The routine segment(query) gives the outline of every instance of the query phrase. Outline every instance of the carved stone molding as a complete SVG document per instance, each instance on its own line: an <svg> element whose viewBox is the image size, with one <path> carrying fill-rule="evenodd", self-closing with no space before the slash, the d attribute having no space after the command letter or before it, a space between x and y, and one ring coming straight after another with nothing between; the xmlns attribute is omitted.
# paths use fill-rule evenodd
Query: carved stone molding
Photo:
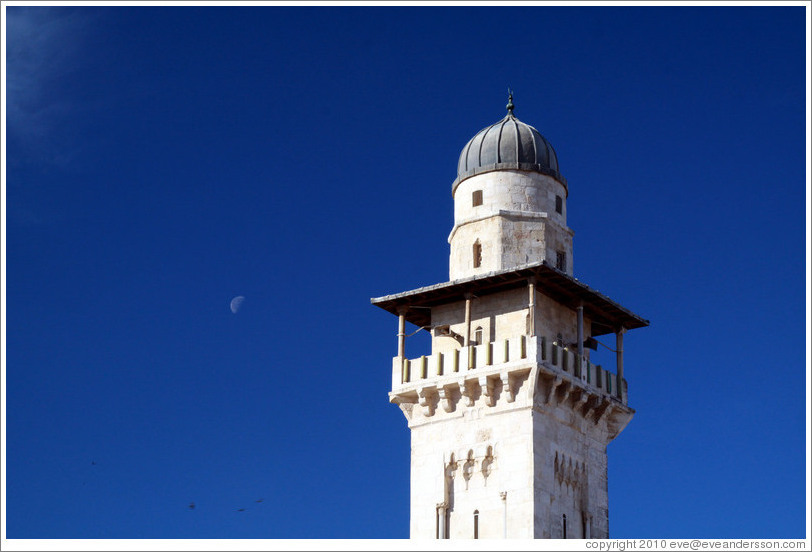
<svg viewBox="0 0 812 552"><path fill-rule="evenodd" d="M438 389L438 393L440 404L444 411L449 413L454 410L454 405L452 400L451 393L447 391L445 387L441 387Z"/></svg>
<svg viewBox="0 0 812 552"><path fill-rule="evenodd" d="M461 394L463 398L467 399L466 404L468 406L474 406L474 388L473 381L466 381L465 379L461 379L459 385Z"/></svg>
<svg viewBox="0 0 812 552"><path fill-rule="evenodd" d="M486 402L487 406L494 406L495 402L494 391L494 382L486 376L481 376L478 381L482 391L482 395L486 398Z"/></svg>
<svg viewBox="0 0 812 552"><path fill-rule="evenodd" d="M500 376L502 384L502 391L506 398L508 403L513 403L515 400L515 395L511 386L510 377L509 373L504 372Z"/></svg>
<svg viewBox="0 0 812 552"><path fill-rule="evenodd" d="M432 396L436 389L432 387L425 387L420 390L418 394L419 400L419 405L424 407L424 415L428 416L432 416L434 413L434 401L432 400Z"/></svg>

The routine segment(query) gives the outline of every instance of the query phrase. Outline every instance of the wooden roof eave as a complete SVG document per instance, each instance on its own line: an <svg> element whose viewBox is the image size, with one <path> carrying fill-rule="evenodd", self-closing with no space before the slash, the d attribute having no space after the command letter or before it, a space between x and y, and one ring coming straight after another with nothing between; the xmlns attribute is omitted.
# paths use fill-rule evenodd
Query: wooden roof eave
<svg viewBox="0 0 812 552"><path fill-rule="evenodd" d="M402 311L407 321L419 327L428 326L431 322L430 307L464 300L467 293L483 296L524 286L531 279L536 279L536 290L573 309L583 302L585 316L591 319L593 324L592 335L601 335L613 332L620 328L631 329L648 326L649 322L574 278L542 261L508 270L495 272L424 287L413 290L371 299L371 303L398 316Z"/></svg>

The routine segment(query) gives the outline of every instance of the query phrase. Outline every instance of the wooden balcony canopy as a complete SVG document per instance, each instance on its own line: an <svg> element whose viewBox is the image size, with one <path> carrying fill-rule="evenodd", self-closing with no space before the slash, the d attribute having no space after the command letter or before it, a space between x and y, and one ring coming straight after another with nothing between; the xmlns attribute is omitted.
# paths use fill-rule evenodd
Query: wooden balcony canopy
<svg viewBox="0 0 812 552"><path fill-rule="evenodd" d="M534 280L537 291L574 310L582 303L585 315L592 320L592 335L597 336L617 332L621 327L628 330L648 326L649 321L628 310L592 288L543 261L503 271L498 271L420 288L413 290L371 299L371 303L395 315L404 314L407 321L419 327L428 327L431 323L431 307L465 300L465 295L483 296L526 286L530 280Z"/></svg>

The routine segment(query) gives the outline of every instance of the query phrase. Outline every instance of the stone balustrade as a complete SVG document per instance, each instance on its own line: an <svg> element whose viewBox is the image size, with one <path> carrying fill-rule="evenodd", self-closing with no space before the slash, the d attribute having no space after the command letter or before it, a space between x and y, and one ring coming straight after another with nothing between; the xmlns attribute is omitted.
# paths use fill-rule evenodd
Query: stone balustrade
<svg viewBox="0 0 812 552"><path fill-rule="evenodd" d="M520 336L504 340L465 347L412 359L393 357L392 390L396 393L410 387L421 387L436 381L441 384L442 380L462 375L476 377L471 371L492 371L504 368L509 370L516 365L538 363L552 373L571 379L577 379L598 393L619 398L623 404L627 403L627 385L624 378L622 392L619 393L616 374L584 359L579 360L577 352L561 346L544 336Z"/></svg>

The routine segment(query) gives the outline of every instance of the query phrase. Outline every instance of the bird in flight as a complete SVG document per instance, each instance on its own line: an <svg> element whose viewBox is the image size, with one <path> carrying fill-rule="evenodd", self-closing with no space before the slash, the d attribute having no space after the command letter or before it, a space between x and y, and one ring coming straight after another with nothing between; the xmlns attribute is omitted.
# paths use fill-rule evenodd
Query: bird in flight
<svg viewBox="0 0 812 552"><path fill-rule="evenodd" d="M255 502L259 503L263 502L263 499L261 498L255 501Z"/></svg>
<svg viewBox="0 0 812 552"><path fill-rule="evenodd" d="M195 503L193 502L191 502L188 507L190 508L188 509L195 509Z"/></svg>
<svg viewBox="0 0 812 552"><path fill-rule="evenodd" d="M244 512L245 510L245 508L241 508L236 510L239 512Z"/></svg>

